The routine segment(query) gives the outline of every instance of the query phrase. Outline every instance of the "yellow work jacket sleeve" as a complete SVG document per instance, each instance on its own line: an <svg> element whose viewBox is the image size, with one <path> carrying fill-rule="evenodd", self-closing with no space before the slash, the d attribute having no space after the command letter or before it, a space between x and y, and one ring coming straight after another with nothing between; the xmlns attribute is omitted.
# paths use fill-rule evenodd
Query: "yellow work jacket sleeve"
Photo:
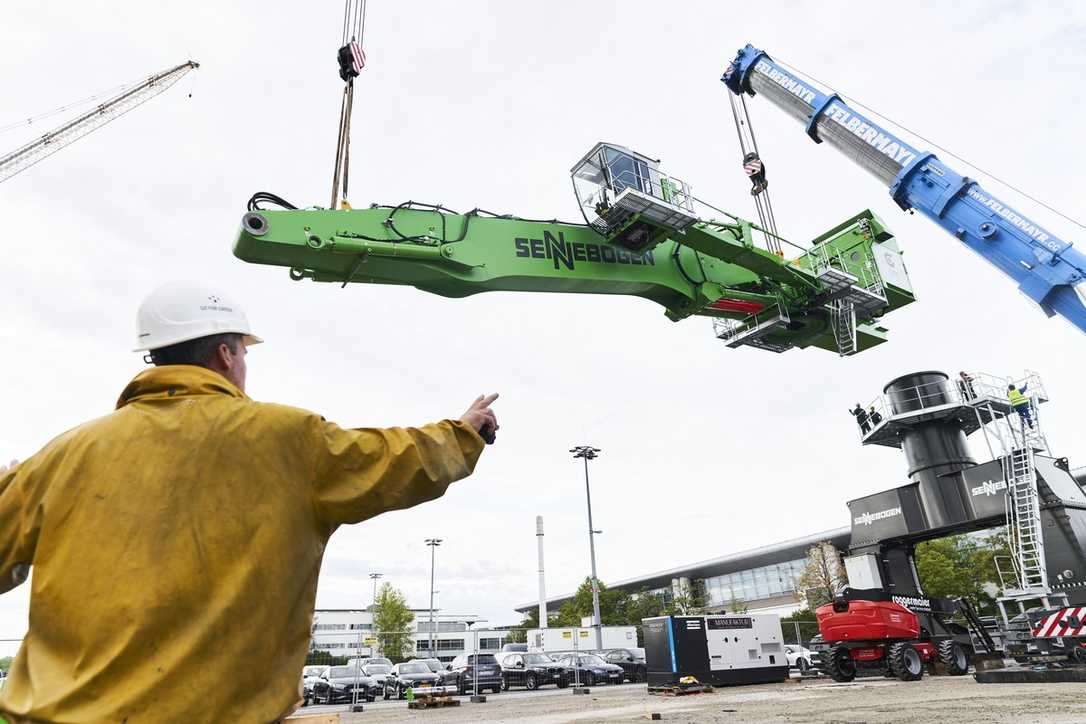
<svg viewBox="0 0 1086 724"><path fill-rule="evenodd" d="M3 533L0 537L0 593L5 593L25 581L32 563L42 523L42 498L45 490L43 485L33 485L31 471L35 463L33 458L0 475L0 529Z"/></svg>
<svg viewBox="0 0 1086 724"><path fill-rule="evenodd" d="M321 419L313 433L316 510L321 519L332 526L360 522L386 511L406 508L441 496L450 484L471 474L484 446L484 442L471 426L459 421L446 420L416 428L383 428L345 429Z"/></svg>

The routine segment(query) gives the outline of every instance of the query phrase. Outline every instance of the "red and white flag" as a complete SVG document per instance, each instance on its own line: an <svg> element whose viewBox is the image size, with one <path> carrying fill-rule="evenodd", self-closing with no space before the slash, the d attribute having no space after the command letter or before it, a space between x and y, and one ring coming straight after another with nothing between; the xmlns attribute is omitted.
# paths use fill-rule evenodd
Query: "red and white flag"
<svg viewBox="0 0 1086 724"><path fill-rule="evenodd" d="M357 42L352 40L349 45L352 58L352 69L357 76L365 65L365 56L363 51Z"/></svg>

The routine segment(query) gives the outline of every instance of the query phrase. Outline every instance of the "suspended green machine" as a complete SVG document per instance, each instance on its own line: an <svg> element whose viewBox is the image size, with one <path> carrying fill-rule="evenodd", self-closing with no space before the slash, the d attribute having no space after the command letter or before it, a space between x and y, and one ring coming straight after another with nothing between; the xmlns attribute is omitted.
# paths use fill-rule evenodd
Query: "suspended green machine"
<svg viewBox="0 0 1086 724"><path fill-rule="evenodd" d="M721 211L722 219L700 216L694 208L702 208L685 182L660 172L659 162L616 144L599 143L572 168L572 179L585 224L527 219L475 210L459 214L440 206L410 202L359 209L297 209L273 194L257 193L250 201L234 246L235 255L246 262L288 267L291 279L323 282L409 285L445 297L463 297L486 291L555 292L638 296L660 304L674 322L692 316L711 317L715 335L732 347L745 345L777 352L814 346L848 356L887 340L881 316L915 300L909 278L892 234L872 212L864 211L815 238L807 249L790 260L761 246L755 236L769 237L757 225Z"/></svg>

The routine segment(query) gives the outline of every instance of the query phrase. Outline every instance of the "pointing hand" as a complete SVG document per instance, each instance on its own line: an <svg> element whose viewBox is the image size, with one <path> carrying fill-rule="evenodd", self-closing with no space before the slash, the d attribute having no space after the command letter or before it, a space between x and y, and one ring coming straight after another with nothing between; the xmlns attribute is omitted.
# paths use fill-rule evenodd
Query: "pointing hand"
<svg viewBox="0 0 1086 724"><path fill-rule="evenodd" d="M465 413L459 419L473 428L489 445L495 441L495 434L499 427L494 411L490 409L490 405L498 398L498 393L488 395L480 395L471 405Z"/></svg>

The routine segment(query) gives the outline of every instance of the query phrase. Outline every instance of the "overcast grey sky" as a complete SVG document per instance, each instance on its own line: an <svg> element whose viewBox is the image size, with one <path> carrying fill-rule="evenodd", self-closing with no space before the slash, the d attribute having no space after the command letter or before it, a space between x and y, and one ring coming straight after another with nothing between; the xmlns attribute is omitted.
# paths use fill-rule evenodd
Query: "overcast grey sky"
<svg viewBox="0 0 1086 724"><path fill-rule="evenodd" d="M585 442L604 449L592 469L600 577L606 582L847 524L846 500L905 482L904 462L894 450L861 448L847 407L875 396L892 376L919 369L1041 372L1053 399L1042 414L1055 453L1086 464L1078 433L1086 392L1080 383L1084 336L1062 320L1046 320L1002 276L924 218L901 213L880 184L758 97L749 101L782 233L803 242L866 207L877 211L898 236L920 301L888 317L890 343L847 360L819 350L772 353L723 347L704 318L670 323L655 304L633 298L501 293L453 301L406 288L294 284L283 269L245 265L230 253L247 197L257 190L273 191L300 205L327 204L341 86L333 59L340 36L341 2L196 2L166 6L146 2L16 3L7 13L0 54L0 126L194 57L203 67L165 94L0 187L6 265L0 330L6 414L0 419L0 456L26 458L58 432L109 411L124 384L144 366L133 347L135 307L151 287L175 278L223 281L244 301L255 329L268 341L249 356L251 396L313 409L347 426L413 424L458 414L478 392L499 390L500 442L486 451L475 474L437 501L336 532L327 552L317 600L322 608L367 605L371 571L380 571L418 607L427 605L429 556L422 539L439 536L438 607L513 624L512 604L533 600L536 591L534 517L546 517L549 593L569 592L588 571L583 479L567 448ZM720 73L740 46L749 41L1072 214L1081 212L1086 6L1073 2L856 3L416 2L371 1L364 44L369 63L356 87L351 201L357 206L414 199L542 217L577 218L567 170L597 140L615 141L662 159L663 169L689 181L698 196L738 214L754 216ZM21 635L27 623L28 585L0 598L0 637ZM1083 232L992 184L989 189L1073 241ZM13 148L47 127L0 134L0 149Z"/></svg>

